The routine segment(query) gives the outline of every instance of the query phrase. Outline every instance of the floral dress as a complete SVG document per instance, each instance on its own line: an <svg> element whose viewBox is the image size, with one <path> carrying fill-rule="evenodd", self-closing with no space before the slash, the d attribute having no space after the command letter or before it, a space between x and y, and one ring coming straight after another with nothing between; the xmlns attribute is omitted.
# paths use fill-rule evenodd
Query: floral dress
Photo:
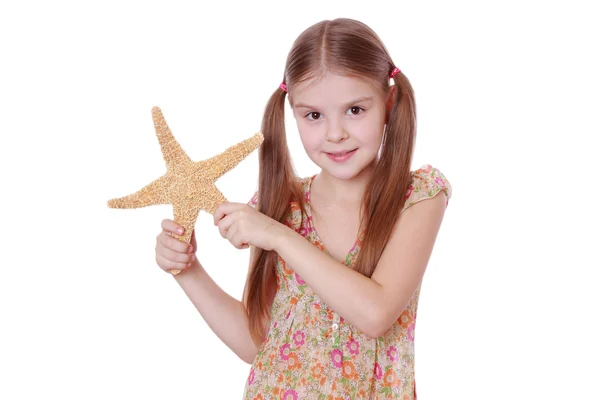
<svg viewBox="0 0 600 400"><path fill-rule="evenodd" d="M382 337L370 338L348 323L332 309L328 307L294 270L288 267L283 259L279 256L276 269L277 277L277 291L271 309L272 318L268 332L253 362L245 386L243 400L317 400L392 399L411 400L417 398L414 369L414 347L415 327L420 285L398 319ZM420 168L412 172L413 180L406 195L407 199L402 211L420 201L433 197L440 191L444 191L447 205L452 193L451 187L445 176L437 169L426 163ZM291 212L285 223L323 251L327 252L313 225L310 209L310 187L315 176L301 179L307 205L307 219L301 225L301 214L298 202L291 203ZM344 261L348 267L356 261L362 241L361 234ZM257 193L248 204L255 207L257 203Z"/></svg>

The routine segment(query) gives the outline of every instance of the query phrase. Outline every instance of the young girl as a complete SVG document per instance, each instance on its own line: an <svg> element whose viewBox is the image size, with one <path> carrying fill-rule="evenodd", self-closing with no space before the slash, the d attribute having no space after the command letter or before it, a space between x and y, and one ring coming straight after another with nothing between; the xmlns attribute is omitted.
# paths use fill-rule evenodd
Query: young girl
<svg viewBox="0 0 600 400"><path fill-rule="evenodd" d="M443 173L427 164L414 171L410 170L416 127L416 114L413 90L406 76L400 72L377 35L363 23L345 18L314 24L298 37L288 55L283 82L268 101L261 130L265 138L259 152L259 189L248 204L223 203L213 215L221 234L239 249L251 247L251 259L242 303L230 296L213 282L194 255L196 249L195 234L190 246L169 236L179 228L171 219L163 221L156 248L158 265L164 269L185 269L175 277L216 335L251 367L243 399L261 400L276 399L416 399L414 348L416 313L422 279L452 190ZM322 171L312 177L298 178L294 173L285 137L284 108L286 96L293 111L305 152Z"/></svg>

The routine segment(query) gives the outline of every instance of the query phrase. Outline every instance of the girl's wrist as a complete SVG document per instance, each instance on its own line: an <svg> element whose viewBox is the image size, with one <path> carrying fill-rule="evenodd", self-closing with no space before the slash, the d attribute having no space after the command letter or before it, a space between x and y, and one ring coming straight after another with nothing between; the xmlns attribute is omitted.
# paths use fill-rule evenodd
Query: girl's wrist
<svg viewBox="0 0 600 400"><path fill-rule="evenodd" d="M203 267L201 265L199 262L197 257L195 257L191 262L190 266L183 269L179 274L173 275L174 278L180 277L185 274Z"/></svg>
<svg viewBox="0 0 600 400"><path fill-rule="evenodd" d="M273 251L280 252L281 248L286 245L286 242L288 242L291 236L291 235L295 233L292 229L285 225L278 222L273 228Z"/></svg>

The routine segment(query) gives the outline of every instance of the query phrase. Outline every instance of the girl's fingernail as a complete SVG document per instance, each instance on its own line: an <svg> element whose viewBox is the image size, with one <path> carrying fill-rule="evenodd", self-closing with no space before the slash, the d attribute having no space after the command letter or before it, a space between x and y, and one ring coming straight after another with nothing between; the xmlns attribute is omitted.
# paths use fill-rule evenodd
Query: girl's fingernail
<svg viewBox="0 0 600 400"><path fill-rule="evenodd" d="M183 229L182 228L178 228L178 233L181 234L183 233Z"/></svg>

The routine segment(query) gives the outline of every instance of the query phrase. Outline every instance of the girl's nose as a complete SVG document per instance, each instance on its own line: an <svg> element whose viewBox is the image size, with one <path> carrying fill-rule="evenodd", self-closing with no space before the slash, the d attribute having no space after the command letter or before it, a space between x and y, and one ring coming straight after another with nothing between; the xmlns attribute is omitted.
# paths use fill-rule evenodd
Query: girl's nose
<svg viewBox="0 0 600 400"><path fill-rule="evenodd" d="M344 127L340 124L341 125L332 125L328 127L327 132L327 140L336 143L346 139L349 136L347 132Z"/></svg>

